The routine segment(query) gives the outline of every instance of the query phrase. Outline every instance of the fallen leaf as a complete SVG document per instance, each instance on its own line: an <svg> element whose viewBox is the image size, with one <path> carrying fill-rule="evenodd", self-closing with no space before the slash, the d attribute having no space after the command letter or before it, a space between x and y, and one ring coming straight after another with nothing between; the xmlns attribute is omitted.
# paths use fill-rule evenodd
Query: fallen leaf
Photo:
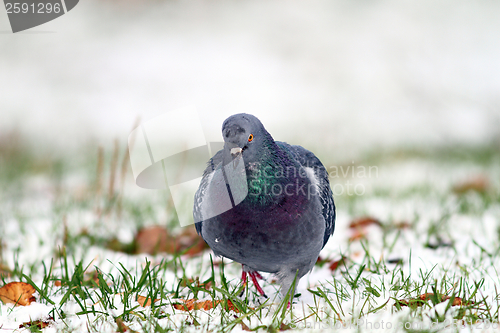
<svg viewBox="0 0 500 333"><path fill-rule="evenodd" d="M346 257L342 257L341 259L334 261L331 262L329 266L329 268L332 272L336 270L339 266L339 265L343 265L345 264L347 259Z"/></svg>
<svg viewBox="0 0 500 333"><path fill-rule="evenodd" d="M351 256L351 257L356 258L362 257L360 256L364 253L360 251L354 251Z"/></svg>
<svg viewBox="0 0 500 333"><path fill-rule="evenodd" d="M213 302L208 300L206 301L198 301L198 302L194 299L190 299L188 300L184 300L183 303L177 303L173 304L174 308L180 310L188 311L197 310L204 309L202 310L207 310L211 309L217 305L219 301L217 301Z"/></svg>
<svg viewBox="0 0 500 333"><path fill-rule="evenodd" d="M461 298L457 297L455 297L452 303L452 306L458 306L465 305L465 303ZM452 297L447 296L447 300L448 299Z"/></svg>
<svg viewBox="0 0 500 333"><path fill-rule="evenodd" d="M191 256L198 254L209 247L197 233L194 227L186 227L179 235L171 235L167 229L161 226L153 226L139 230L135 238L136 248L136 253L144 253L155 254L163 252L172 254L185 252L184 254Z"/></svg>
<svg viewBox="0 0 500 333"><path fill-rule="evenodd" d="M349 224L349 228L352 230L352 234L349 238L350 241L354 241L358 240L365 239L367 234L366 230L369 226L373 225L382 226L381 222L378 220L374 218L370 217L363 217L355 219Z"/></svg>
<svg viewBox="0 0 500 333"><path fill-rule="evenodd" d="M212 281L209 281L205 283L202 283L198 286L206 290L210 290L212 286Z"/></svg>
<svg viewBox="0 0 500 333"><path fill-rule="evenodd" d="M94 281L99 287L100 285L99 275L97 270L92 270L94 271L86 272L85 273L84 277L84 282Z"/></svg>
<svg viewBox="0 0 500 333"><path fill-rule="evenodd" d="M182 252L186 251L185 254L191 256L198 254L202 252L206 249L208 249L208 246L204 240L197 233L195 227L188 227L183 229L182 233L176 237L176 252Z"/></svg>
<svg viewBox="0 0 500 333"><path fill-rule="evenodd" d="M282 331L288 330L292 329L292 326L291 325L282 323L280 326L279 330Z"/></svg>
<svg viewBox="0 0 500 333"><path fill-rule="evenodd" d="M122 319L118 317L115 318L115 323L117 324L118 332L122 333L124 332L128 332L135 333L137 332L131 329L126 325L124 323Z"/></svg>
<svg viewBox="0 0 500 333"><path fill-rule="evenodd" d="M199 288L202 288L206 290L210 290L212 285L212 281L211 280L204 283L203 283L199 281L199 277L194 278L196 279L191 278L187 279L182 279L181 284L181 286L186 287L188 284L193 285Z"/></svg>
<svg viewBox="0 0 500 333"><path fill-rule="evenodd" d="M322 267L326 264L330 263L332 260L329 258L323 258L320 256L318 256L318 258L315 264L316 265L320 267Z"/></svg>
<svg viewBox="0 0 500 333"><path fill-rule="evenodd" d="M92 281L99 286L100 286L100 282L98 272L95 270L89 272L85 272L84 276L83 285L89 285L93 286ZM63 285L67 285L67 283L60 280L55 280L54 283L55 286L59 287ZM111 285L111 282L107 282L107 285Z"/></svg>
<svg viewBox="0 0 500 333"><path fill-rule="evenodd" d="M143 307L151 306L151 298L147 298L143 296L139 295L137 297L137 302ZM160 301L160 299L155 299L154 302Z"/></svg>
<svg viewBox="0 0 500 333"><path fill-rule="evenodd" d="M222 259L221 261L220 257L216 257L212 259L213 261L213 266L215 267L219 267L222 263Z"/></svg>
<svg viewBox="0 0 500 333"><path fill-rule="evenodd" d="M247 331L253 331L242 321L240 321L240 324L242 328L242 330ZM238 318L235 314L234 316L233 314L234 318L238 319L239 317Z"/></svg>
<svg viewBox="0 0 500 333"><path fill-rule="evenodd" d="M364 230L360 229L356 229L356 231L355 229L350 237L349 236L349 241L353 241L357 240L364 239L366 238L366 234Z"/></svg>
<svg viewBox="0 0 500 333"><path fill-rule="evenodd" d="M135 238L136 246L136 252L139 253L157 254L162 252L173 253L175 250L174 238L170 235L167 229L161 226L153 226L139 230Z"/></svg>
<svg viewBox="0 0 500 333"><path fill-rule="evenodd" d="M250 331L250 332L252 331L245 323L241 322L240 323L240 324L242 328L242 330L246 331Z"/></svg>
<svg viewBox="0 0 500 333"><path fill-rule="evenodd" d="M0 288L0 300L5 303L9 303L16 304L16 306L25 306L30 304L36 300L33 294L36 290L29 284L22 282L12 282Z"/></svg>
<svg viewBox="0 0 500 333"><path fill-rule="evenodd" d="M479 193L483 193L487 191L489 186L489 182L487 178L483 176L479 175L479 176L474 177L460 183L456 185L452 188L452 191L457 194L463 194L469 191L477 192Z"/></svg>
<svg viewBox="0 0 500 333"><path fill-rule="evenodd" d="M234 304L229 300L227 300L227 306L228 310L233 311L237 313L241 312L234 306ZM222 301L219 301L219 303L222 303Z"/></svg>
<svg viewBox="0 0 500 333"><path fill-rule="evenodd" d="M350 223L349 228L353 229L360 228L365 228L371 225L375 225L382 226L381 222L378 220L374 218L370 217L362 217L354 220Z"/></svg>
<svg viewBox="0 0 500 333"><path fill-rule="evenodd" d="M410 223L406 221L402 221L402 222L395 223L394 226L397 229L407 229L411 228L411 224Z"/></svg>
<svg viewBox="0 0 500 333"><path fill-rule="evenodd" d="M175 309L180 310L186 311L199 310L203 309L204 310L209 310L216 307L219 303L220 304L225 302L221 300L213 301L208 300L204 301L197 301L194 299L187 300L183 300L182 303L174 303L173 305ZM239 311L230 300L227 300L227 304L228 310L231 310L239 314Z"/></svg>
<svg viewBox="0 0 500 333"><path fill-rule="evenodd" d="M48 327L50 323L49 321L35 320L37 321L33 321L25 322L20 325L19 324L19 328L26 328L31 330L32 327L37 327L38 329L42 329ZM53 320L52 316L49 320Z"/></svg>
<svg viewBox="0 0 500 333"><path fill-rule="evenodd" d="M434 296L434 293L425 293L414 299L404 300L397 300L397 303L401 306L409 306L413 307L417 306L421 306L424 304ZM463 302L462 298L456 297L455 297L453 301L452 306L459 306L469 304L474 304L471 302ZM438 295L438 300L439 298L441 303L442 302L449 300L451 297L447 295Z"/></svg>

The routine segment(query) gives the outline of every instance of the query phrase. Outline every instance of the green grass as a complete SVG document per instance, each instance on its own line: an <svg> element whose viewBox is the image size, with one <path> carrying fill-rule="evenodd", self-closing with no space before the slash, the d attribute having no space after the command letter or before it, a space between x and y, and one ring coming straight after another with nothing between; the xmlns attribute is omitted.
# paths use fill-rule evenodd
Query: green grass
<svg viewBox="0 0 500 333"><path fill-rule="evenodd" d="M236 328L272 332L302 328L352 326L361 331L370 330L364 323L388 319L402 331L437 331L445 327L449 320L459 320L469 325L499 324L500 280L498 274L500 247L500 192L496 177L499 173L500 151L493 145L481 147L448 147L424 150L411 149L367 154L360 159L359 165L376 165L381 171L413 161L421 161L439 176L472 167L490 179L489 188L483 192L454 193L452 184L457 178L449 177L449 186L437 188L432 181L400 186L395 179L383 182L378 179L361 180L369 189L365 195L342 195L335 198L339 216L336 233L332 240L335 244L325 250L328 257L346 257L334 272L328 270L328 261L314 269L327 277L318 281L311 280L310 288L288 308L288 297L280 298L277 291L268 299L261 298L253 288L243 289L239 282L240 265L210 257L210 251L193 257L177 254L148 256L134 254L134 242L119 233L132 235L144 225L161 224L179 230L168 193L160 191L137 191L131 177L124 144L88 151L75 162L75 156L41 156L19 137L12 136L8 144L0 146L0 183L4 185L0 214L0 261L9 271L0 270L2 285L11 281L25 281L37 289L37 302L45 305L59 331L68 332L82 330L73 324L76 319L85 322L84 330L98 332L109 326L119 332L124 324L132 330L150 332L218 331L226 332ZM473 232L457 238L456 227L463 219L482 227L484 219L495 219L494 236L487 233L488 245L476 240ZM355 217L376 215L382 226L371 226L368 235L360 240L349 240L345 223ZM222 301L214 309L186 311L175 308L177 302L188 299ZM24 241L35 229L41 258L26 257L27 246ZM33 177L42 177L48 185L49 199L32 186ZM157 301L146 308L137 303L138 295ZM75 185L67 181L75 174L84 180ZM278 291L278 285L272 284L270 278L263 284ZM36 229L39 220L44 221L45 232ZM5 238L15 230L20 240ZM458 296L463 306L451 306ZM419 295L433 293L427 299L419 300ZM239 312L227 309L228 300ZM350 178L339 178L334 181L341 184ZM308 304L300 303L310 292ZM382 206L387 208L377 216L377 209ZM405 212L398 211L406 205L410 207ZM434 264L435 257L443 259Z"/></svg>

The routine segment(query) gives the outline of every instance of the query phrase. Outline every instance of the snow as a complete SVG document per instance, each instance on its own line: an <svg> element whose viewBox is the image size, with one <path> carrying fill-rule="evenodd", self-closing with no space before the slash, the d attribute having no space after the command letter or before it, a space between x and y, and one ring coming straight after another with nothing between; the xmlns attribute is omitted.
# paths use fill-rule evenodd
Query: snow
<svg viewBox="0 0 500 333"><path fill-rule="evenodd" d="M402 161L379 165L380 177L359 179L360 183L372 188L384 187L403 192L416 184L434 186L438 188L436 193L419 192L401 197L370 195L361 196L358 200L355 216L341 204L347 195L337 198L338 216L335 233L321 254L322 258L338 259L343 253L351 253L348 260L358 264L366 264L365 247L375 261L387 258L402 259L404 276L410 276L414 283L424 282L420 272L430 272L429 280L440 279L445 275L451 278L451 283L457 283L453 276L466 278L468 282L485 280L480 292L485 295L494 295L499 282L498 277L499 257L487 257L474 242L493 252L498 246L498 224L500 216L500 205L494 204L476 213L461 213L457 210L459 197L446 192L464 172L462 166L422 159L419 163ZM34 210L21 222L14 215L1 229L5 246L4 256L9 266L39 267L33 272L32 277L37 285L41 285L43 271L39 266L42 259L48 266L55 247L62 246L60 222L51 218L38 218L39 213L50 211L50 203L44 200L43 191L32 197L28 197L21 205L29 206L38 201L38 209ZM387 264L388 274L363 273L362 277L379 287L381 296L373 300L373 306L383 306L384 310L358 318L354 315L361 309L363 302L354 304L351 298L340 302L343 309L357 324L350 328L346 327L346 331L356 331L360 326L363 331L378 331L370 325L391 324L400 328L405 324L417 325L406 308L396 313L392 309L394 302L388 289L393 283L391 273L397 267L393 264ZM341 266L334 274L326 266L317 267L300 281L297 291L303 295L292 305L297 314L308 313L308 306L317 306L318 300L308 289L324 288L336 295L333 288L335 284L356 299L362 296L361 289L354 291L346 284L344 274L356 275L356 265L349 273ZM104 249L99 246L87 246L80 244L72 256L78 261L80 257L85 265L91 264L107 274L119 277L118 262L135 274L141 275L136 269L143 267L146 258L156 266L164 256L131 255ZM117 236L121 239L130 240L134 231L131 224L112 219L96 228L94 213L85 210L70 212L66 217L68 230L72 235L86 229L105 237ZM87 323L93 323L101 331L111 332L116 330L112 317L104 318L99 315L76 316L81 309L75 301L70 300L61 308L67 316L63 323L56 321L47 331L72 329L76 332L87 332ZM53 315L53 306L43 304L38 295L37 302L25 307L0 306L0 321L5 329L15 329L21 324L30 320L46 320ZM410 228L402 229L399 237L390 251L382 242L393 242L395 234L386 235L378 225L367 226L367 241L362 247L360 242L350 242L351 231L348 227L350 221L361 213L377 218L387 225L404 221L409 222ZM210 252L206 251L202 256L182 259L186 276L200 276L200 282L210 276ZM443 247L432 249L425 247L428 232L434 224L442 219L444 213L447 217L438 232L446 241L453 243L454 247ZM445 313L446 303L421 310L425 319L418 325L436 325L432 318L442 314L451 321L454 308ZM168 326L181 327L189 316L181 311L174 311L168 304L175 299L162 300L162 310L169 315ZM263 274L266 280L262 288L271 297L270 304L277 304L280 300L278 285L270 283L273 279L271 274ZM197 311L196 317L199 322L217 325L222 309L216 308L211 312ZM225 270L229 283L234 285L239 280L240 266L226 261ZM175 289L179 277L174 271L166 270L161 277L166 282L169 289ZM323 327L340 325L327 316L332 312L324 302L319 309L324 316ZM111 295L117 308L110 313L117 317L124 311L120 295ZM499 168L476 165L472 170L488 175L497 173ZM271 316L264 316L259 322L254 318L248 318L247 325L263 325L271 323ZM320 325L311 319L295 323L297 328L310 329L310 325ZM135 319L126 323L130 327L140 331L143 324ZM62 295L52 288L51 299L56 302L61 301ZM55 262L55 271L61 269L60 262ZM474 203L475 194L470 192L469 199ZM257 306L264 300L254 300L253 306ZM413 174L413 182L407 179L408 174ZM430 283L422 293L429 292ZM386 170L399 170L402 172L386 172ZM400 293L399 299L408 297ZM463 275L464 268L468 274Z"/></svg>
<svg viewBox="0 0 500 333"><path fill-rule="evenodd" d="M305 2L257 1L251 2L157 1L153 2L85 0L65 16L24 33L10 34L6 14L0 10L0 92L1 132L20 131L42 156L46 152L67 155L75 169L63 175L58 195L52 178L42 173L23 179L24 197L2 195L0 215L0 254L8 267L23 267L38 286L43 280L43 263L49 268L51 259L62 246L65 231L74 236L84 232L129 243L138 227L171 220L171 213L164 208L165 193L137 188L129 174L124 183L125 198L151 211L140 218L96 215L99 199L82 208L74 203L90 192L92 180L79 164L90 147L109 146L115 137L124 144L134 124L188 105L197 106L206 139L220 142L220 126L227 115L246 111L259 117L276 139L303 146L317 153L332 172L335 167L359 167L367 154L394 149L486 145L500 139L500 43L499 2L420 1L416 4L386 0L374 3L316 0ZM334 259L349 251L354 272L366 262L364 245L376 261L386 258L403 259L402 273L416 283L422 282L420 271L431 272L429 280L464 276L469 282L484 280L481 292L494 307L493 295L498 294L498 253L491 257L477 246L493 253L498 247L499 201L487 205L481 194L469 193L459 197L450 191L454 185L478 175L487 175L493 197L498 197L500 182L498 160L485 165L475 160L455 162L419 157L397 157L364 166L377 168L375 175L345 174L331 180L338 207L336 231L320 256ZM353 302L352 297L362 297L363 286L355 293L347 284L343 267L333 274L326 266L316 268L299 282L300 299L292 307L298 315L311 313L308 307L318 307L326 319L333 311L306 289L327 288L335 295L333 284L337 283L352 298L338 301L346 313L343 325L355 320L364 302ZM356 325L341 328L346 331L378 331L374 324L390 323L401 331L405 324L413 322L411 309L393 310L390 275L363 272L362 276L381 288L381 296L372 301L386 309L362 317ZM74 265L80 260L116 277L118 262L136 274L147 259L158 265L165 256L127 255L82 242L74 247L70 264ZM67 316L44 330L83 332L89 331L117 332L112 316L76 315L82 308L72 299L62 307ZM54 306L44 304L37 294L37 302L23 308L0 304L0 328L13 331L29 320L48 319ZM376 226L367 227L367 243L350 242L349 221L362 215L375 217L386 225L407 222L410 228L401 229L398 238ZM187 276L209 277L210 252L196 258L182 258ZM164 304L162 311L170 317L159 319L159 325L180 327L193 318ZM421 310L422 324L430 328L437 313L451 320L454 308L444 314L446 303ZM219 308L211 312L197 311L195 319L214 328L225 314ZM276 304L279 300L277 287L268 273L263 288ZM226 274L231 285L236 285L240 274L238 264L226 263ZM427 248L424 243L437 240L431 229L454 247ZM178 274L167 269L162 277L172 290L178 282ZM253 327L272 323L269 315L259 320L251 316L246 323ZM118 295L112 315L117 316L124 310ZM57 288L52 288L50 298L57 303L63 298ZM354 200L347 192L362 188L364 193ZM141 331L141 322L136 318L126 324ZM314 322L308 319L296 325L307 330ZM391 251L383 244L395 241ZM55 270L61 270L60 261L55 260ZM394 264L387 264L389 272L397 268ZM465 201L468 211L460 210Z"/></svg>

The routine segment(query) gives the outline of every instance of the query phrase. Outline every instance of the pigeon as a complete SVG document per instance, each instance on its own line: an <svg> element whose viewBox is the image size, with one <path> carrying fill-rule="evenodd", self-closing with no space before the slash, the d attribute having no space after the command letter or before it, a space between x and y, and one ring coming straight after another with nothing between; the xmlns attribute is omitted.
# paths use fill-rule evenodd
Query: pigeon
<svg viewBox="0 0 500 333"><path fill-rule="evenodd" d="M262 278L259 272L266 272L275 274L281 286L281 294L293 296L299 280L313 268L321 251L334 231L336 214L334 202L327 171L318 158L311 152L300 146L274 140L257 117L249 114L242 113L231 116L224 121L222 127L224 147L213 156L208 162L195 196L193 214L196 230L217 256L221 256L242 264L242 283L246 286L248 274L260 295L267 297L257 281ZM226 203L230 197L230 206Z"/></svg>

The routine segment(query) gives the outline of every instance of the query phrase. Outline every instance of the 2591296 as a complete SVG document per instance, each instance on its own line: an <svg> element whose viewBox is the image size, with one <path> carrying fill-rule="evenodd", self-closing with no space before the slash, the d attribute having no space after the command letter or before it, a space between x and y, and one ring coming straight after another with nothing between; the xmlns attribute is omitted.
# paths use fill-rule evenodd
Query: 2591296
<svg viewBox="0 0 500 333"><path fill-rule="evenodd" d="M51 4L53 3L45 3L41 2L39 3L29 3L31 4L25 3L6 3L5 6L8 14L29 13L37 14L52 13L59 13L63 10L60 3Z"/></svg>

